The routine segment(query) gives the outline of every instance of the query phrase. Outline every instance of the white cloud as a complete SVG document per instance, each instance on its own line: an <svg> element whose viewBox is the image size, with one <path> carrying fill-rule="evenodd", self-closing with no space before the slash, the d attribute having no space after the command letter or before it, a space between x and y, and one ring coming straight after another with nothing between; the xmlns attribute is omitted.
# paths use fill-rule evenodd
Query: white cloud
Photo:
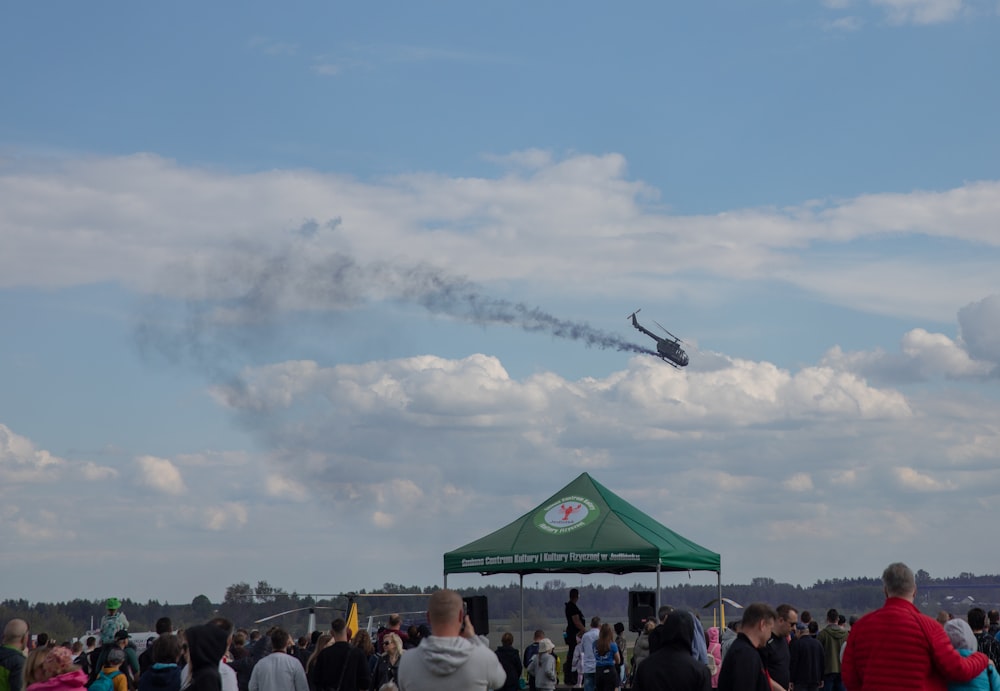
<svg viewBox="0 0 1000 691"><path fill-rule="evenodd" d="M305 171L273 171L242 176L185 167L153 155L67 160L56 166L7 169L0 179L0 229L6 244L0 260L0 282L7 286L63 286L105 281L198 297L227 298L249 289L248 277L270 276L265 306L272 309L336 307L359 300L398 296L400 275L382 270L377 281L363 281L350 293L334 294L316 278L346 254L371 273L381 260L402 267L424 262L483 281L531 279L549 291L570 291L577 295L626 291L634 298L673 292L686 285L679 276L701 272L734 280L782 280L856 309L939 318L978 297L992 275L1000 239L994 231L1000 212L1000 182L979 180L951 190L869 195L838 201L807 201L796 207L742 209L702 216L673 216L658 206L658 191L627 177L626 159L617 154L554 159L543 151L511 153L502 164L515 166L498 178L455 178L417 173L364 182L346 176ZM941 268L934 251L868 255L851 244L867 237L898 242L924 238L945 238L968 244L969 254ZM288 280L276 281L267 257L280 255ZM313 218L318 230L307 237L294 231ZM830 247L844 249L840 259L830 255ZM221 309L210 318L227 318ZM44 265L29 260L44 255Z"/></svg>
<svg viewBox="0 0 1000 691"><path fill-rule="evenodd" d="M379 528L383 528L383 529L392 527L396 521L396 517L394 514L382 511L375 511L372 515L372 523Z"/></svg>
<svg viewBox="0 0 1000 691"><path fill-rule="evenodd" d="M953 488L955 486L951 483L937 480L927 473L922 473L912 468L905 467L899 467L894 469L894 473L898 482L906 489L923 492L928 491L939 491Z"/></svg>
<svg viewBox="0 0 1000 691"><path fill-rule="evenodd" d="M265 481L265 490L268 495L273 497L290 499L297 502L305 501L308 496L308 490L304 485L288 477L280 475L268 475Z"/></svg>
<svg viewBox="0 0 1000 691"><path fill-rule="evenodd" d="M179 470L170 460L147 455L138 457L136 461L139 471L138 481L142 484L165 494L178 495L184 492L186 488L183 478Z"/></svg>
<svg viewBox="0 0 1000 691"><path fill-rule="evenodd" d="M238 502L226 502L217 506L213 506L203 509L202 513L205 523L205 527L212 531L221 531L245 526L248 522L249 512L243 504Z"/></svg>
<svg viewBox="0 0 1000 691"><path fill-rule="evenodd" d="M879 349L861 352L845 352L838 346L832 347L823 357L822 364L836 370L853 372L863 377L885 382L911 382L940 377L959 379L973 379L992 378L1000 367L1000 298L993 296L967 306L959 310L960 338L953 339L944 334L930 332L921 328L912 329L902 336L899 353L892 353Z"/></svg>
<svg viewBox="0 0 1000 691"><path fill-rule="evenodd" d="M7 483L43 482L56 480L67 462L43 449L37 449L31 440L15 433L7 425L0 424L0 468Z"/></svg>
<svg viewBox="0 0 1000 691"><path fill-rule="evenodd" d="M84 478L91 481L104 481L113 479L119 476L119 471L112 467L104 466L91 462L86 462L82 464L82 473Z"/></svg>

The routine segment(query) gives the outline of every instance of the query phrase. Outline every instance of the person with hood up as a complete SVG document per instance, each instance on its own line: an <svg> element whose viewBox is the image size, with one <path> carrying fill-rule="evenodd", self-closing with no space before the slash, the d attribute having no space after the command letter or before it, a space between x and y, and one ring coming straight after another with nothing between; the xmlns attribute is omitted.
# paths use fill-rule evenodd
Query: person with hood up
<svg viewBox="0 0 1000 691"><path fill-rule="evenodd" d="M718 677L721 670L722 659L719 627L712 626L707 631L708 640L707 647L707 651L709 658L709 667L711 675L711 684L712 688L717 688L718 684Z"/></svg>
<svg viewBox="0 0 1000 691"><path fill-rule="evenodd" d="M80 667L74 664L71 650L61 646L50 649L44 659L42 666L44 681L34 683L27 686L27 691L75 691L86 688L87 676Z"/></svg>
<svg viewBox="0 0 1000 691"><path fill-rule="evenodd" d="M431 627L431 635L421 641L420 645L403 656L400 662L398 684L400 691L483 691L502 688L508 676L493 651L476 634L471 621L464 611L462 598L453 590L443 589L435 592L429 599L427 617Z"/></svg>
<svg viewBox="0 0 1000 691"><path fill-rule="evenodd" d="M635 670L632 691L709 691L711 687L711 675L707 666L693 657L691 653L695 630L693 616L687 612L678 610L671 613L663 624L657 626L650 635L650 653Z"/></svg>
<svg viewBox="0 0 1000 691"><path fill-rule="evenodd" d="M978 640L966 620L956 618L949 621L944 625L944 629L952 644L962 657L967 657L978 650ZM948 687L949 691L1000 691L1000 675L991 663L987 668L976 677L967 682L949 682Z"/></svg>
<svg viewBox="0 0 1000 691"><path fill-rule="evenodd" d="M205 624L186 628L185 635L188 646L189 665L191 669L190 676L190 683L185 688L189 691L222 691L222 678L219 671L219 665L225 653L228 640L228 633L219 627L211 624Z"/></svg>
<svg viewBox="0 0 1000 691"><path fill-rule="evenodd" d="M177 636L171 633L162 633L154 642L151 649L151 663L149 669L140 675L138 686L138 691L179 691L181 684L181 676L178 664L182 651L180 642Z"/></svg>
<svg viewBox="0 0 1000 691"><path fill-rule="evenodd" d="M553 642L547 638L543 638L538 644L537 652L529 664L527 670L529 675L533 680L534 685L537 691L552 691L557 685L556 662L553 652L554 648Z"/></svg>

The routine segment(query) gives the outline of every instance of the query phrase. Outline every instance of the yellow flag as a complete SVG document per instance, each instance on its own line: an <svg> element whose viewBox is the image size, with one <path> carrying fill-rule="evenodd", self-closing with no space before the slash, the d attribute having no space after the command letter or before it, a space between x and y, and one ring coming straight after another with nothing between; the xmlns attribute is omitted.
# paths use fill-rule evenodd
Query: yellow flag
<svg viewBox="0 0 1000 691"><path fill-rule="evenodd" d="M359 630L358 615L357 602L351 601L349 605L349 608L346 620L347 626L350 629L352 638Z"/></svg>

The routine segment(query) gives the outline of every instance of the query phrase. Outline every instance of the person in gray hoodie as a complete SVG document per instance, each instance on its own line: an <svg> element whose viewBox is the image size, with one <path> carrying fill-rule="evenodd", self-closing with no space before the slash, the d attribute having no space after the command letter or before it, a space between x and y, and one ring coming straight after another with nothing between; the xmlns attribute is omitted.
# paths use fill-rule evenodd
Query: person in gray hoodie
<svg viewBox="0 0 1000 691"><path fill-rule="evenodd" d="M431 627L431 635L421 640L420 645L402 657L399 664L398 685L400 691L483 691L501 688L506 681L506 672L487 642L477 636L469 618L465 613L461 597L454 591L443 589L434 593L429 599L427 617Z"/></svg>

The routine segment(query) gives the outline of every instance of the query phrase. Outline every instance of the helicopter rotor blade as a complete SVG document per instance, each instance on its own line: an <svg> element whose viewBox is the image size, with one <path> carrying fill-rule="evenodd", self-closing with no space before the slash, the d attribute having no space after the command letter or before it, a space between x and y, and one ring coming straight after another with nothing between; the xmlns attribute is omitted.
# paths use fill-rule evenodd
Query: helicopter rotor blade
<svg viewBox="0 0 1000 691"><path fill-rule="evenodd" d="M676 340L677 342L684 343L684 341L672 333L660 324L654 320L653 321L658 327L672 338Z"/></svg>

